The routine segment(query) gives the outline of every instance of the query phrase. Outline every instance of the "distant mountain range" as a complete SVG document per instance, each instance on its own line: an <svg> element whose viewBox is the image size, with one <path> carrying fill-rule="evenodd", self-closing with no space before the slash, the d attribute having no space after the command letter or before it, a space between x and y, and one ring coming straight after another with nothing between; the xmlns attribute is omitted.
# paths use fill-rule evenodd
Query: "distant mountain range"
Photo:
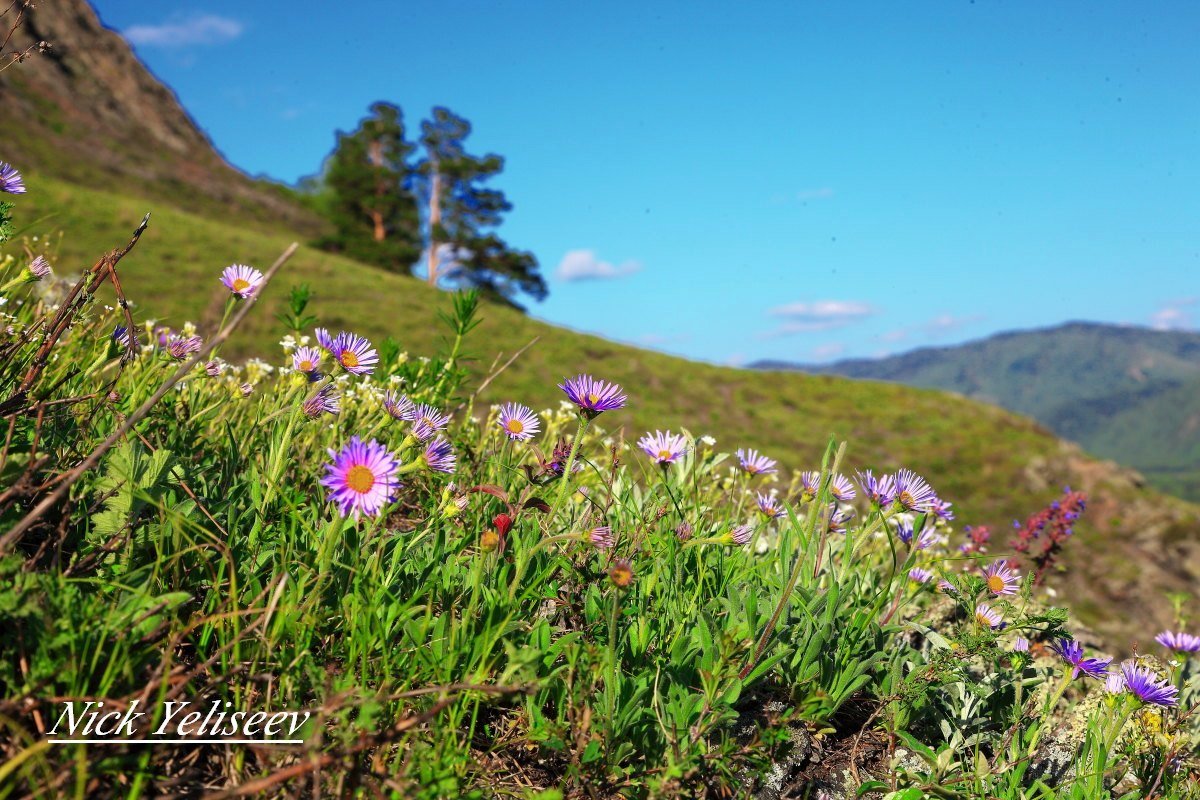
<svg viewBox="0 0 1200 800"><path fill-rule="evenodd" d="M957 346L923 348L887 358L845 360L829 364L807 365L762 361L751 366L763 369L783 369L893 382L954 392L1030 416L1060 436L1080 444L1093 454L1136 468L1157 488L1193 500L1200 500L1200 333L1081 322L1072 322L1053 328L1005 333Z"/></svg>

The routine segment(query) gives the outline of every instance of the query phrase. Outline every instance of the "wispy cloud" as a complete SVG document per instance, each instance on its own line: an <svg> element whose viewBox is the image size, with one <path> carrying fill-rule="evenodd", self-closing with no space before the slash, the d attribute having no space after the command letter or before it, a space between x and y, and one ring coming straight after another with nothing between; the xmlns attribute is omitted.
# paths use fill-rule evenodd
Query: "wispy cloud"
<svg viewBox="0 0 1200 800"><path fill-rule="evenodd" d="M581 249L567 252L558 265L555 275L561 281L602 280L622 278L640 271L642 267L638 261L629 260L618 265L599 259L594 251Z"/></svg>
<svg viewBox="0 0 1200 800"><path fill-rule="evenodd" d="M125 38L134 45L173 48L197 45L208 45L224 43L238 38L244 31L244 26L240 21L211 14L201 14L183 18L179 18L159 24L142 24L131 26L123 31Z"/></svg>
<svg viewBox="0 0 1200 800"><path fill-rule="evenodd" d="M878 338L885 342L894 343L903 341L918 336L924 338L940 338L951 334L970 325L986 319L984 314L974 314L958 316L950 313L944 313L922 323L882 333Z"/></svg>
<svg viewBox="0 0 1200 800"><path fill-rule="evenodd" d="M878 311L868 303L857 301L822 300L811 302L794 302L769 309L768 314L785 320L775 328L760 335L760 338L775 338L794 334L824 331L840 328L873 315Z"/></svg>
<svg viewBox="0 0 1200 800"><path fill-rule="evenodd" d="M833 189L829 187L820 187L818 188L804 189L796 192L796 200L803 202L833 197L835 193Z"/></svg>
<svg viewBox="0 0 1200 800"><path fill-rule="evenodd" d="M1164 303L1150 317L1151 324L1155 329L1162 330L1191 329L1194 325L1194 316L1193 307L1198 303L1198 298L1193 296L1178 299Z"/></svg>
<svg viewBox="0 0 1200 800"><path fill-rule="evenodd" d="M819 359L833 358L841 355L846 351L846 346L840 342L829 342L813 347L811 351L812 356Z"/></svg>

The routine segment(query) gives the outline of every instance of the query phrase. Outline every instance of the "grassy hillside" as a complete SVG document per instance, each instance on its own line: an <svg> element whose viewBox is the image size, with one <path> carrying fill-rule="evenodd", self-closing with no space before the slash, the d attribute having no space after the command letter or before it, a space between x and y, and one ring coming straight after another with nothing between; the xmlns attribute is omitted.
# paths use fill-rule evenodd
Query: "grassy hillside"
<svg viewBox="0 0 1200 800"><path fill-rule="evenodd" d="M1123 621L1100 612L1112 603L1144 604L1148 615L1167 622L1163 589L1190 589L1194 575L1178 548L1191 548L1197 528L1195 508L1142 489L1127 474L1090 460L1028 419L951 395L899 386L793 373L763 373L697 364L546 325L501 307L488 307L469 345L480 371L537 338L538 342L492 384L484 400L519 399L540 408L559 402L552 385L566 375L584 370L624 384L631 398L627 435L652 426L682 427L716 436L724 447L757 446L789 467L813 467L830 434L850 440L849 465L889 469L904 464L930 476L941 493L956 502L960 523L1005 525L1054 499L1065 483L1093 493L1093 506L1079 533L1077 568L1068 585L1085 618L1117 636L1130 634ZM222 266L237 261L266 266L293 238L286 233L265 233L180 212L160 203L83 189L32 173L30 194L20 199L20 220L43 218L26 232L45 236L66 230L53 262L61 273L76 271L125 239L148 209L154 212L150 229L121 267L130 299L168 325L197 320L203 333L212 329L223 292L214 277ZM415 279L387 274L329 254L304 247L290 263L234 345L242 355L272 351L281 329L274 319L289 284L308 281L316 292L314 308L324 326L349 328L377 340L390 335L415 356L435 351L443 330L435 316L448 298Z"/></svg>
<svg viewBox="0 0 1200 800"><path fill-rule="evenodd" d="M1086 323L1071 323L1051 329L1008 333L954 347L926 348L879 360L849 360L827 365L796 367L804 371L886 381L957 392L1035 418L1062 437L1081 443L1089 451L1139 469L1158 488L1195 500L1200 499L1200 367L1200 333Z"/></svg>

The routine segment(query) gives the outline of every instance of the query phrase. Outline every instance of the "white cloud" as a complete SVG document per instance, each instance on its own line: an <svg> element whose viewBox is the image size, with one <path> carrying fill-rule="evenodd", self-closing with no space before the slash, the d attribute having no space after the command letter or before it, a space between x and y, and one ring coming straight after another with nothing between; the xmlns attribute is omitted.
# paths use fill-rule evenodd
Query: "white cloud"
<svg viewBox="0 0 1200 800"><path fill-rule="evenodd" d="M770 331L760 334L760 338L775 338L800 333L824 331L842 327L870 316L876 313L876 309L869 304L857 301L822 300L813 302L796 302L775 307L768 311L769 315L783 318L787 320Z"/></svg>
<svg viewBox="0 0 1200 800"><path fill-rule="evenodd" d="M829 187L818 187L820 188L806 189L797 192L796 199L801 202L805 202L818 199L825 199L834 196L834 190Z"/></svg>
<svg viewBox="0 0 1200 800"><path fill-rule="evenodd" d="M1164 303L1150 317L1151 324L1155 329L1162 330L1189 329L1194 327L1193 322L1194 315L1192 309L1197 303L1198 297L1187 297Z"/></svg>
<svg viewBox="0 0 1200 800"><path fill-rule="evenodd" d="M775 316L813 320L852 318L867 316L874 313L874 308L866 303L855 301L822 300L810 303L806 302L798 302L787 304L770 309L769 314Z"/></svg>
<svg viewBox="0 0 1200 800"><path fill-rule="evenodd" d="M811 353L814 357L819 359L832 358L843 354L846 348L844 344L839 342L829 342L824 344L818 345L811 349Z"/></svg>
<svg viewBox="0 0 1200 800"><path fill-rule="evenodd" d="M622 278L640 271L642 265L636 261L626 261L618 265L599 259L594 251L581 249L567 252L558 265L555 275L561 281L598 280Z"/></svg>
<svg viewBox="0 0 1200 800"><path fill-rule="evenodd" d="M948 313L943 313L923 323L882 333L878 338L883 341L893 343L902 341L919 334L925 338L937 338L947 335L974 323L984 320L987 316L980 314L974 314L959 316Z"/></svg>
<svg viewBox="0 0 1200 800"><path fill-rule="evenodd" d="M210 14L202 14L153 25L142 24L131 26L123 31L125 38L134 45L165 47L183 47L191 45L207 45L224 43L237 38L244 32L244 25L237 20Z"/></svg>

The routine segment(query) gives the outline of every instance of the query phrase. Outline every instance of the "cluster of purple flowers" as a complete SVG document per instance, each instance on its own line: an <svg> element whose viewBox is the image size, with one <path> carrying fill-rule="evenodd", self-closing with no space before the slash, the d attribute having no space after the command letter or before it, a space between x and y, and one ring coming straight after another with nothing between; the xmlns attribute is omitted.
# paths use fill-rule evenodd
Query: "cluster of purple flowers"
<svg viewBox="0 0 1200 800"><path fill-rule="evenodd" d="M1085 657L1083 647L1075 640L1068 638L1053 643L1051 647L1071 669L1072 679L1082 675L1105 681L1107 691L1114 694L1129 692L1144 704L1171 707L1177 704L1178 688L1160 677L1151 669L1131 659L1121 663L1119 671L1110 672L1111 658Z"/></svg>

